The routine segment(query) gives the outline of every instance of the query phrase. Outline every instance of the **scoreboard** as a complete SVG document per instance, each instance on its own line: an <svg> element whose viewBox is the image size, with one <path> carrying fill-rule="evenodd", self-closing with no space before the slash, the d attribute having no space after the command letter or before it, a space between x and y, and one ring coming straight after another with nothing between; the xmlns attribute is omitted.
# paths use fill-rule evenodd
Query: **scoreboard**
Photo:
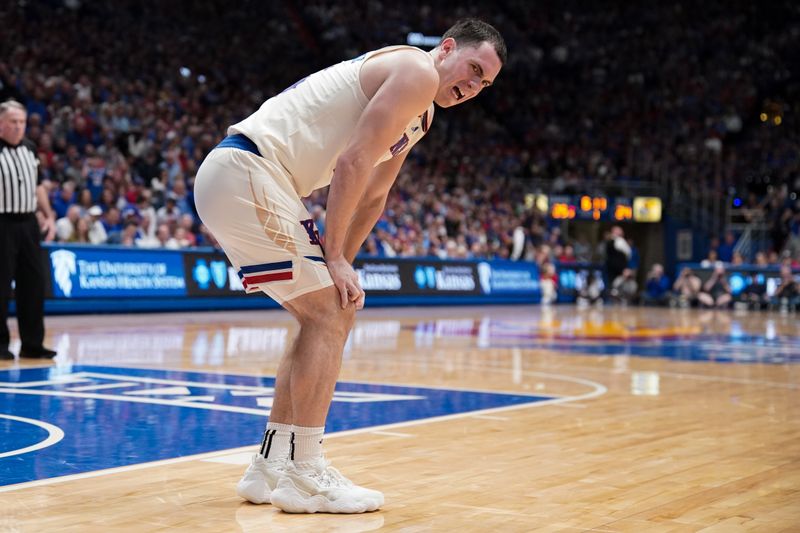
<svg viewBox="0 0 800 533"><path fill-rule="evenodd" d="M582 195L557 195L549 196L546 202L542 202L542 195L537 195L536 206L544 206L550 218L558 220L580 220L613 221L623 222L628 221L653 223L662 221L662 203L659 197L613 197Z"/></svg>

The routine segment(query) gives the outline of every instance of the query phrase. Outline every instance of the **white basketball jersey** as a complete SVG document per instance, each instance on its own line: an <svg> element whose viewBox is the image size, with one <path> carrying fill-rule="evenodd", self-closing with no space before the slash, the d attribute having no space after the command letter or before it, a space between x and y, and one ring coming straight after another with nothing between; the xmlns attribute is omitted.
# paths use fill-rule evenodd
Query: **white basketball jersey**
<svg viewBox="0 0 800 533"><path fill-rule="evenodd" d="M331 181L334 167L339 155L346 147L368 100L361 87L359 73L364 62L371 57L403 48L424 51L411 46L392 46L373 51L351 60L347 60L306 77L267 101L251 116L228 128L228 134L242 133L257 145L262 156L280 162L294 182L294 187L302 198L316 189L327 186ZM409 150L427 131L433 117L434 108L432 103L427 111L411 121L398 141L385 152L376 165Z"/></svg>

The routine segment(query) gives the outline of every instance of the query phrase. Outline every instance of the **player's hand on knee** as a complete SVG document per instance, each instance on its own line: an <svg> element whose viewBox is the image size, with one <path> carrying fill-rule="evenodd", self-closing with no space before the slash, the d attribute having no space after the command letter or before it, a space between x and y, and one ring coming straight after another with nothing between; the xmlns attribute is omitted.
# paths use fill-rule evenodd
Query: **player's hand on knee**
<svg viewBox="0 0 800 533"><path fill-rule="evenodd" d="M361 288L359 283L356 293L349 293L349 299L355 304L356 310L363 309L365 301L365 291Z"/></svg>
<svg viewBox="0 0 800 533"><path fill-rule="evenodd" d="M330 259L326 258L328 269L335 285L340 295L341 306L344 310L350 302L353 302L357 309L363 309L365 294L361 288L358 276L350 264L343 258Z"/></svg>

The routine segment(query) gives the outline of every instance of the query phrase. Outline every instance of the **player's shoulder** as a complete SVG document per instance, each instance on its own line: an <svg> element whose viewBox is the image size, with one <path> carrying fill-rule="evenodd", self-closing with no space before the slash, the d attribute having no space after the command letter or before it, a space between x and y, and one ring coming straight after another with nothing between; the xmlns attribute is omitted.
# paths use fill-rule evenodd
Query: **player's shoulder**
<svg viewBox="0 0 800 533"><path fill-rule="evenodd" d="M361 71L362 86L368 98L372 98L379 87L396 94L401 94L408 97L428 98L429 93L434 94L439 82L439 78L431 56L422 50L406 46L397 46L380 49L372 53Z"/></svg>
<svg viewBox="0 0 800 533"><path fill-rule="evenodd" d="M392 46L375 51L371 61L375 64L379 65L387 71L401 73L405 75L419 76L424 78L438 76L433 60L430 54L419 48L408 46Z"/></svg>
<svg viewBox="0 0 800 533"><path fill-rule="evenodd" d="M438 76L433 60L430 54L418 48L407 46L403 46L393 51L394 59L399 66L412 72L417 75L424 76Z"/></svg>

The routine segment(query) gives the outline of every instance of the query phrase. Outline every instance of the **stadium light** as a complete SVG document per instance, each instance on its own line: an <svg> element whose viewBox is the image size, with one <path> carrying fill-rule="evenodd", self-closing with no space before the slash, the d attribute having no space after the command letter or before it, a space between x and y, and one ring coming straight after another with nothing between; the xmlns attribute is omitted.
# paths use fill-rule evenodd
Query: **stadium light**
<svg viewBox="0 0 800 533"><path fill-rule="evenodd" d="M419 32L410 32L407 36L407 44L413 46L425 46L433 48L437 46L441 40L441 36L427 36Z"/></svg>

